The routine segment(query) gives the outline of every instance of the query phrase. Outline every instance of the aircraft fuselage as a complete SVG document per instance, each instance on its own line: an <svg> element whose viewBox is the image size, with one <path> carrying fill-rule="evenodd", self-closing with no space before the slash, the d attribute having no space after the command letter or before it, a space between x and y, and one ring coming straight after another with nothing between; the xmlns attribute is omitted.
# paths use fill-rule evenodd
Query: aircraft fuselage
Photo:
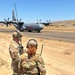
<svg viewBox="0 0 75 75"><path fill-rule="evenodd" d="M14 25L17 29L21 31L28 30L29 32L33 31L37 31L40 32L43 28L43 24L31 23L24 23L23 25L19 25L15 24Z"/></svg>

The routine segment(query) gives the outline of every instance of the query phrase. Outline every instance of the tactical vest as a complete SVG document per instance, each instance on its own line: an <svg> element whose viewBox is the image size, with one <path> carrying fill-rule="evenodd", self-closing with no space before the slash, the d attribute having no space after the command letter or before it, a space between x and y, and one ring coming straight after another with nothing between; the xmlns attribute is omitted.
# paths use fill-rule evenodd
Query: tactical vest
<svg viewBox="0 0 75 75"><path fill-rule="evenodd" d="M32 74L38 73L37 66L35 61L31 61L33 62L25 62L25 64L22 64L23 72L27 74L29 73Z"/></svg>
<svg viewBox="0 0 75 75"><path fill-rule="evenodd" d="M24 59L27 57L28 59L28 54L26 53L24 54L22 54L20 58L21 58L22 61L21 64L23 72L23 73L28 74L32 74L30 75L34 74L37 74L38 72L37 65L35 61L26 62Z"/></svg>
<svg viewBox="0 0 75 75"><path fill-rule="evenodd" d="M40 56L36 54L37 58L37 61L33 61L27 62L25 60L26 57L28 57L28 55L29 54L25 53L20 56L20 57L22 61L21 60L21 64L22 70L24 74L28 74L29 75L29 74L33 75L36 74L40 75L42 70L44 67L44 62L42 58L41 56L40 58Z"/></svg>

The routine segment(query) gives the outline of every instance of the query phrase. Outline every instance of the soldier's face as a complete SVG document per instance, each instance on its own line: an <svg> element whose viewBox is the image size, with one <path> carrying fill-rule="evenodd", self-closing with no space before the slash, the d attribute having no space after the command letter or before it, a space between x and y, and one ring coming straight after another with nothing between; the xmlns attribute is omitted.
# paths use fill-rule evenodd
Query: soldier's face
<svg viewBox="0 0 75 75"><path fill-rule="evenodd" d="M36 46L34 45L29 45L28 48L28 54L31 54L29 55L34 54L36 53Z"/></svg>

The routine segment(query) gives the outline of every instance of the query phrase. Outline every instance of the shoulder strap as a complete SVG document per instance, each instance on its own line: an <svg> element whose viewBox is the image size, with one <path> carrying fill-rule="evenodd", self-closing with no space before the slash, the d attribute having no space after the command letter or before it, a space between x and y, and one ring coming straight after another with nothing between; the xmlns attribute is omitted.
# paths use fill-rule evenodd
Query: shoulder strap
<svg viewBox="0 0 75 75"><path fill-rule="evenodd" d="M38 75L40 75L40 70L38 66L38 62L36 61L37 68L38 72Z"/></svg>

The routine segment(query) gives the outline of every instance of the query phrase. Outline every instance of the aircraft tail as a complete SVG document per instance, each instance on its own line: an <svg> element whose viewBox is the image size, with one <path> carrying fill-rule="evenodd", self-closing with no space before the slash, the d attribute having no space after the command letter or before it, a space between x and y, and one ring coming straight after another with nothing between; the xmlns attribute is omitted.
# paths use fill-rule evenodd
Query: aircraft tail
<svg viewBox="0 0 75 75"><path fill-rule="evenodd" d="M12 21L16 21L14 10L12 10Z"/></svg>

